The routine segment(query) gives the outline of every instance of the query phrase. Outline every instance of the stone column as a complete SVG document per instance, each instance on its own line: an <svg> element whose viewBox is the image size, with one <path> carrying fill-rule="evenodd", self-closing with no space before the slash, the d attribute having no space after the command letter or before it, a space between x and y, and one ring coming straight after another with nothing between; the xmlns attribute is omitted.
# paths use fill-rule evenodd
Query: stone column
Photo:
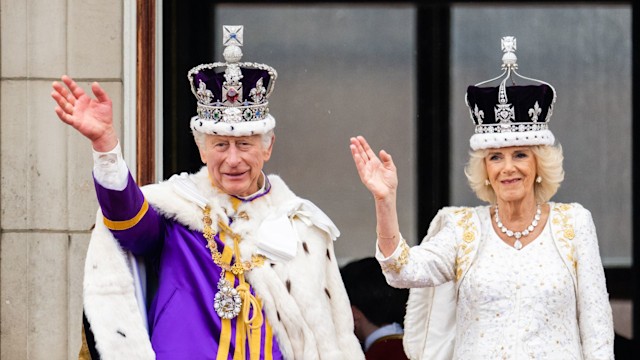
<svg viewBox="0 0 640 360"><path fill-rule="evenodd" d="M92 163L90 142L58 120L53 110L54 103L50 96L52 82L64 74L72 75L87 91L91 81L99 81L112 97L118 129L122 129L123 0L0 0L0 151L0 307L1 317L0 340L0 359L71 359L77 357L81 337L82 283L85 254L97 207L91 175Z"/></svg>

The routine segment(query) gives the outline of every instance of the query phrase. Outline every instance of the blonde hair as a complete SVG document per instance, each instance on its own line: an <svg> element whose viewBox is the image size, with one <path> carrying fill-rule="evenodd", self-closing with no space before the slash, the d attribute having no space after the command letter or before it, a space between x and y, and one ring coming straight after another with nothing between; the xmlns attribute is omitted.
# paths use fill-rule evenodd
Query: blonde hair
<svg viewBox="0 0 640 360"><path fill-rule="evenodd" d="M559 188L561 183L564 179L563 160L563 154L561 144L551 146L547 145L538 145L530 147L536 159L536 175L543 179L540 183L534 181L534 193L537 203L543 203L549 201ZM471 151L469 161L464 170L471 188L479 199L494 205L497 201L495 192L491 186L486 185L485 181L488 179L485 163L485 158L490 150L482 148L481 150Z"/></svg>

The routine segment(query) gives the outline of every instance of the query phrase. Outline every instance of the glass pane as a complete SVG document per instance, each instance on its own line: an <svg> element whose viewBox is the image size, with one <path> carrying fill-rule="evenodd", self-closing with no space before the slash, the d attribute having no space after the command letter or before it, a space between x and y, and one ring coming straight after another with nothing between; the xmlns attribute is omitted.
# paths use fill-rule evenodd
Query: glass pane
<svg viewBox="0 0 640 360"><path fill-rule="evenodd" d="M452 10L452 91L451 95L452 163L452 204L480 204L467 185L463 170L468 157L469 139L473 131L473 124L464 102L466 86L500 75L501 55L500 37L511 35L517 37L518 72L523 75L547 81L555 87L558 95L550 127L564 151L565 180L552 202L579 202L592 212L599 238L600 250L606 266L631 266L631 9L630 5L566 6L493 6L455 5Z"/></svg>
<svg viewBox="0 0 640 360"><path fill-rule="evenodd" d="M349 151L349 137L360 134L366 136L375 149L383 147L393 155L402 181L398 198L402 232L408 238L415 238L415 202L414 198L415 138L415 10L406 6L323 5L303 6L288 5L242 6L225 4L216 7L215 28L216 39L221 39L221 25L244 25L243 60L268 64L278 70L278 78L270 102L270 110L277 122L274 152L264 172L280 174L296 194L312 201L331 217L343 234L335 244L337 256L343 260L371 256L375 248L375 216L372 198L360 182ZM216 49L216 60L221 60L221 49Z"/></svg>

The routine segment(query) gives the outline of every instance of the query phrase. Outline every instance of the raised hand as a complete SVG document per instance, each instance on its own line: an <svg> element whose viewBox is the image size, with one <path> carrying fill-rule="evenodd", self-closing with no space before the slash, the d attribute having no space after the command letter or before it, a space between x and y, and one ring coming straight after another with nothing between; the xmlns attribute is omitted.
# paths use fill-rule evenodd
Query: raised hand
<svg viewBox="0 0 640 360"><path fill-rule="evenodd" d="M358 136L350 139L350 148L357 170L362 182L373 195L376 200L385 200L392 196L394 201L398 184L397 171L390 154L383 150L379 151L379 159L375 154L364 137Z"/></svg>
<svg viewBox="0 0 640 360"><path fill-rule="evenodd" d="M92 142L92 145L95 150L105 152L113 149L117 144L118 140L117 135L113 126L113 118L112 103L106 92L102 89L98 83L94 82L91 86L95 99L88 96L82 88L72 79L66 75L61 78L64 85L58 82L54 82L52 86L53 88L51 95L57 104L55 111L58 117L65 123L71 126Z"/></svg>

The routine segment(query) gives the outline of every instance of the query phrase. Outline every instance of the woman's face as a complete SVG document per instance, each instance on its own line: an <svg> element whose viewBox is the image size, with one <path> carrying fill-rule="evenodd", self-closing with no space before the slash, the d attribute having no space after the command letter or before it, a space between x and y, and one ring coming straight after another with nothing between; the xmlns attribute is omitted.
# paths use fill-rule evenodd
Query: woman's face
<svg viewBox="0 0 640 360"><path fill-rule="evenodd" d="M489 149L488 153L485 157L485 165L489 181L499 201L508 202L521 201L529 197L534 198L534 183L536 176L536 162L535 155L529 146L518 146L493 149Z"/></svg>

